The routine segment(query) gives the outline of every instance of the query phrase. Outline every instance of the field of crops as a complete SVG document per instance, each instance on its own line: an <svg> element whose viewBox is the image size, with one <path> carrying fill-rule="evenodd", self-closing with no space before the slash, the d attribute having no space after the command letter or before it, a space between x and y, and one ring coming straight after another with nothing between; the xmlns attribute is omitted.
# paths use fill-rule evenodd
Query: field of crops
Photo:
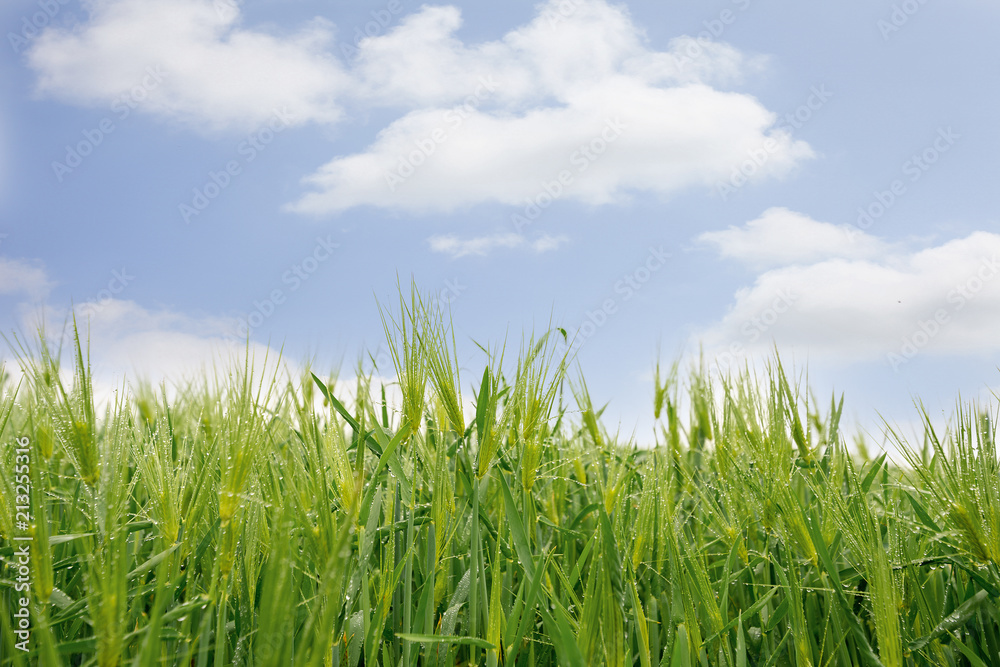
<svg viewBox="0 0 1000 667"><path fill-rule="evenodd" d="M656 373L657 448L640 448L607 430L572 362L561 355L560 330L521 341L517 353L487 346L479 372L461 375L448 320L412 293L383 317L395 367L379 371L398 378L399 403L388 405L382 385L361 379L349 402L330 377L288 378L260 370L263 360L241 362L168 395L156 388L124 388L105 410L95 406L85 343L59 354L40 340L21 347L22 382L4 381L0 409L0 549L4 603L1 665L342 665L698 666L1000 665L1000 480L995 439L996 406L959 405L946 433L927 428L919 443L887 433L901 455L895 465L846 441L838 427L843 399L819 401L775 360L767 373L719 379L697 369Z"/></svg>

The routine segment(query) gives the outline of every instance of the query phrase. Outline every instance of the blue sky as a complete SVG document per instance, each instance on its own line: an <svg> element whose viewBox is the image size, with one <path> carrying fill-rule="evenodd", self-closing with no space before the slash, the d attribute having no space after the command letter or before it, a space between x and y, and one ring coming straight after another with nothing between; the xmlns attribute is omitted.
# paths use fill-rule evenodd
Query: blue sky
<svg viewBox="0 0 1000 667"><path fill-rule="evenodd" d="M650 439L653 364L703 355L715 368L766 357L775 345L821 397L843 390L850 419L871 427L879 414L906 423L918 394L936 414L998 385L1000 236L996 198L998 5L983 0L814 3L739 1L613 3L596 0L422 5L401 0L336 4L303 0L10 0L0 10L5 41L0 72L0 328L30 330L41 314L57 330L72 306L88 322L95 370L108 387L125 374L155 379L190 374L249 334L257 349L281 347L292 362L314 357L321 368L341 364L346 378L360 357L378 354L383 338L376 300L393 303L398 279L445 299L452 309L468 388L482 370L473 341L495 344L553 324L576 334L578 361L611 426Z"/></svg>

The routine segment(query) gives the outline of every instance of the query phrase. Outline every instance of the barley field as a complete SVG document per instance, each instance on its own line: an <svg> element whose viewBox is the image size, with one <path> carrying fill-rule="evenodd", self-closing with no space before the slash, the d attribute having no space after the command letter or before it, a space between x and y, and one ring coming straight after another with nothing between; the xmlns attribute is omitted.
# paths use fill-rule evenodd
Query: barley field
<svg viewBox="0 0 1000 667"><path fill-rule="evenodd" d="M84 332L62 351L42 337L16 345L18 373L9 368L0 395L0 552L4 567L0 587L5 604L0 665L369 666L701 666L1000 665L1000 481L995 436L997 405L958 404L946 430L936 430L923 410L924 437L915 441L886 426L895 461L841 432L842 396L820 400L775 357L760 375L750 370L721 378L698 368L657 368L653 406L658 432L656 447L642 447L607 429L556 329L509 346L484 347L480 372L461 371L449 319L413 291L382 312L395 386L362 376L351 400L338 394L336 379L307 372L290 379L247 357L174 392L144 385L124 386L107 405L95 403ZM27 631L14 614L23 608L30 616ZM26 506L31 523L16 519Z"/></svg>

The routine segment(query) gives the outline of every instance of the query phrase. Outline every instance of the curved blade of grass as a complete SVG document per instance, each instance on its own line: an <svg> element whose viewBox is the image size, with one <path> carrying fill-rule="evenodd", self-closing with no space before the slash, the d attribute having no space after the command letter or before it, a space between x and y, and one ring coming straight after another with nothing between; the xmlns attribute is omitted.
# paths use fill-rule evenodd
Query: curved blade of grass
<svg viewBox="0 0 1000 667"><path fill-rule="evenodd" d="M950 633L966 624L975 615L979 608L990 595L987 591L983 590L978 592L941 621L931 632L909 644L910 650L917 651L923 648L933 640L943 634Z"/></svg>

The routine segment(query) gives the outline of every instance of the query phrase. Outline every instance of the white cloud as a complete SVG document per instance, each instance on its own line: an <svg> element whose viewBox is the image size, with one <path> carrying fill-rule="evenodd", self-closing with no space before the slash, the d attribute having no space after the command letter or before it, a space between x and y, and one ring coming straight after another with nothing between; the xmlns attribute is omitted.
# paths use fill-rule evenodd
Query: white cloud
<svg viewBox="0 0 1000 667"><path fill-rule="evenodd" d="M813 220L802 214L778 206L765 211L759 218L748 222L742 227L730 227L726 230L702 233L697 240L715 247L721 257L735 259L756 268L814 262L833 257L859 259L874 258L886 252L886 243L849 225L837 225Z"/></svg>
<svg viewBox="0 0 1000 667"><path fill-rule="evenodd" d="M224 384L235 368L242 368L249 353L255 379L276 377L283 382L290 380L301 381L302 367L280 356L279 350L251 341L248 349L245 340L238 340L230 335L238 323L230 318L188 315L165 308L146 308L134 302L112 298L78 303L71 311L47 305L45 311L24 311L22 330L29 332L44 330L51 349L73 350L70 339L72 332L69 316L73 313L90 361L95 402L102 414L126 386L133 388L144 382L155 388L164 385L170 399L190 387L212 386L216 380ZM69 356L63 359L64 382L72 383L72 364ZM15 379L21 375L17 364L7 364Z"/></svg>
<svg viewBox="0 0 1000 667"><path fill-rule="evenodd" d="M546 234L535 240L531 245L532 249L536 252L545 252L558 249L563 244L568 242L568 238L562 235L558 236L552 236Z"/></svg>
<svg viewBox="0 0 1000 667"><path fill-rule="evenodd" d="M738 290L726 316L699 335L709 352L721 359L766 354L774 343L790 353L844 361L880 360L895 368L920 353L947 354L988 354L1000 351L997 327L1000 323L1000 234L981 232L916 251L897 249L874 256L841 245L840 256L773 268L760 273L752 286ZM796 236L820 224L805 218L787 231ZM868 244L879 242L866 236ZM804 259L791 253L793 260Z"/></svg>
<svg viewBox="0 0 1000 667"><path fill-rule="evenodd" d="M760 57L748 58L727 44L698 41L686 36L672 40L668 53L648 50L643 31L633 23L626 9L600 0L580 0L571 16L553 19L561 2L543 2L535 19L495 41L467 46L454 35L462 24L461 9L451 6L427 6L402 20L399 26L385 34L364 41L354 62L354 75L359 84L358 96L389 106L431 107L459 103L478 87L482 77L489 76L503 83L491 96L491 100L516 108L563 102L591 88L593 83L624 76L651 85L739 81L745 70L758 70L765 60Z"/></svg>
<svg viewBox="0 0 1000 667"><path fill-rule="evenodd" d="M29 65L38 73L37 92L71 103L109 107L126 95L130 107L201 126L252 128L266 121L276 109L287 108L297 121L331 122L341 115L335 99L348 84L340 63L327 52L333 38L330 24L318 19L296 34L280 35L241 27L236 9L221 11L209 0L92 0L86 3L90 20L72 29L49 28L35 40L28 54Z"/></svg>
<svg viewBox="0 0 1000 667"><path fill-rule="evenodd" d="M32 308L22 302L19 343L7 352L0 351L0 361L16 384L23 376L21 361L26 352L29 359L38 354L36 332L43 332L50 350L61 350L63 355L60 376L67 387L73 383L73 363L72 318L74 314L90 366L95 406L100 416L121 397L123 387L146 381L156 389L163 383L171 399L191 382L198 386L210 381L218 369L220 381L236 363L245 360L246 349L222 337L226 320L216 319L201 320L166 310L148 310L130 301L110 299L77 304L73 311L43 303L42 308ZM250 350L259 378L266 352L268 357L268 370L277 371L278 353L252 343Z"/></svg>
<svg viewBox="0 0 1000 667"><path fill-rule="evenodd" d="M575 13L552 25L548 16L558 4L553 0L528 24L495 41L468 47L453 35L461 23L458 9L425 7L388 34L362 42L355 70L362 96L379 103L417 107L384 129L365 151L335 158L305 180L314 188L291 207L302 213L328 214L363 205L418 211L449 210L489 201L520 206L548 195L598 204L620 201L634 190L668 195L688 186L708 186L725 179L753 151L767 150L768 158L753 176L754 180L783 175L813 153L807 144L774 127L776 117L751 96L717 90L708 83L737 78L743 71L760 66L726 45L705 45L699 58L686 58L689 39L674 40L668 53L649 50L641 32L624 10L600 0L583 0Z"/></svg>
<svg viewBox="0 0 1000 667"><path fill-rule="evenodd" d="M565 236L553 236L545 234L532 241L528 241L525 237L519 234L508 233L506 234L497 234L467 239L461 239L454 235L444 235L432 237L428 240L432 251L447 254L454 258L470 255L484 256L499 248L517 248L526 247L537 253L547 252L556 249L568 240Z"/></svg>
<svg viewBox="0 0 1000 667"><path fill-rule="evenodd" d="M47 296L53 285L41 263L37 261L0 257L0 294L23 295L36 302L43 300ZM0 234L0 244L7 235Z"/></svg>
<svg viewBox="0 0 1000 667"><path fill-rule="evenodd" d="M237 323L228 317L195 317L164 308L148 309L132 301L111 298L75 304L74 310L81 332L89 338L95 362L95 370L151 379L155 381L165 378L175 379L199 377L214 364L245 356L246 344L232 335ZM262 360L267 353L273 360L278 354L262 345L251 343L251 354ZM59 315L58 309L51 309L55 316Z"/></svg>
<svg viewBox="0 0 1000 667"><path fill-rule="evenodd" d="M319 18L294 35L242 25L239 8L224 0L220 12L210 0L89 0L89 20L71 29L49 27L32 45L27 60L38 76L38 92L75 104L110 105L124 93L140 110L207 128L254 127L268 120L276 109L288 109L296 122L337 122L345 104L363 113L374 107L391 107L403 115L384 128L364 151L335 157L305 180L312 189L290 207L299 212L324 215L363 205L418 211L450 210L489 201L518 206L550 195L544 185L559 186L557 197L598 204L620 201L636 190L666 195L690 186L710 186L726 179L740 163L767 147L767 159L751 180L781 176L813 154L808 145L776 127L776 116L750 95L716 89L762 67L762 58L749 58L730 46L677 37L664 52L652 49L625 9L602 0L578 0L569 15L559 15L559 0L543 3L534 19L494 41L470 44L457 37L462 15L454 6L425 6L383 34L362 41L348 64L335 57L332 25Z"/></svg>
<svg viewBox="0 0 1000 667"><path fill-rule="evenodd" d="M164 308L147 308L134 302L112 298L78 303L73 310L90 362L95 401L99 413L103 413L127 385L133 389L142 384L158 388L162 383L170 400L190 386L214 388L215 380L223 386L230 381L234 369L244 367L248 353L255 379L277 378L280 387L309 381L305 366L295 360L282 357L280 351L263 344L236 339L233 334L240 323L232 318L190 315ZM71 327L62 327L70 312L48 305L45 312L24 310L22 330L31 332L45 330L51 349L73 350L70 344ZM383 384L391 414L398 414L401 404L401 396L395 378L374 374L370 378L369 401L381 401ZM357 377L337 377L334 387L334 394L349 407L359 394ZM9 358L3 364L16 383L23 376L18 362ZM61 372L64 383L72 383L72 363L65 357ZM316 409L321 412L331 408L322 406L322 396L315 391ZM321 369L313 369L320 378L327 379L330 375ZM32 337L28 335L27 346L33 348Z"/></svg>

